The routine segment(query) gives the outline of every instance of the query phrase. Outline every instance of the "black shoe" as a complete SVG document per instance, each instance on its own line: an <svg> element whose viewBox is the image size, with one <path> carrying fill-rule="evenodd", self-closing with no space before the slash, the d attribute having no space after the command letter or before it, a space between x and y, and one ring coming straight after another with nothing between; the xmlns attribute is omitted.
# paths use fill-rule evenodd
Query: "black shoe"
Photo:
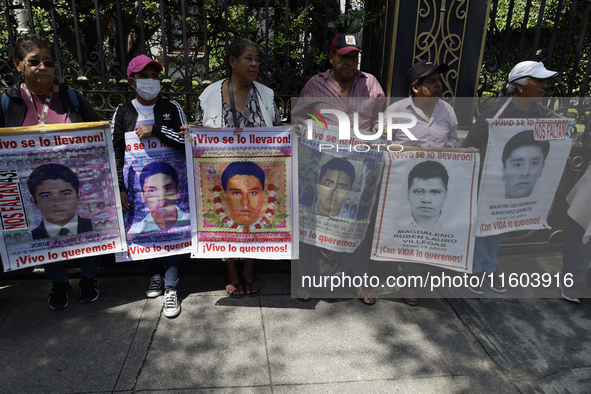
<svg viewBox="0 0 591 394"><path fill-rule="evenodd" d="M490 289L498 293L502 293L506 292L506 287L505 287L500 275L498 271L497 271L493 273L486 273L484 277L484 282L488 285ZM492 281L491 278L491 274L492 276Z"/></svg>
<svg viewBox="0 0 591 394"><path fill-rule="evenodd" d="M80 289L80 302L84 304L85 303L89 303L93 302L99 298L100 293L100 289L97 278L92 278L82 277L79 283Z"/></svg>
<svg viewBox="0 0 591 394"><path fill-rule="evenodd" d="M72 287L66 282L58 282L53 285L48 301L52 310L62 309L68 306L69 300L69 293Z"/></svg>

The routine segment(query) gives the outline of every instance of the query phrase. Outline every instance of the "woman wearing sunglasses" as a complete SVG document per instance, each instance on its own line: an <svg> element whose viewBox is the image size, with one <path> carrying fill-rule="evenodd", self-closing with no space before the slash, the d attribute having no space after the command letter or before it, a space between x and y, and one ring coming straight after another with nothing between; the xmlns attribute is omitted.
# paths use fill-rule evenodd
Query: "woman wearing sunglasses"
<svg viewBox="0 0 591 394"><path fill-rule="evenodd" d="M21 75L19 81L3 93L0 102L0 127L13 127L43 124L75 123L80 122L98 121L97 113L88 100L78 92L68 88L65 83L58 84L55 80L55 58L52 44L45 38L36 34L25 34L16 41L14 65ZM53 285L48 301L52 310L61 309L68 305L71 287L68 280L68 274L63 262L44 264L45 274ZM99 298L99 286L96 278L101 260L99 255L79 259L80 267L80 303L90 303ZM9 102L5 106L6 96Z"/></svg>
<svg viewBox="0 0 591 394"><path fill-rule="evenodd" d="M8 99L8 105L0 107L0 127L23 126L42 124L73 123L79 122L98 121L98 115L88 100L79 93L69 89L65 83L58 84L55 78L55 59L53 45L45 38L36 34L25 34L16 41L14 65L21 76L18 82L4 92Z"/></svg>

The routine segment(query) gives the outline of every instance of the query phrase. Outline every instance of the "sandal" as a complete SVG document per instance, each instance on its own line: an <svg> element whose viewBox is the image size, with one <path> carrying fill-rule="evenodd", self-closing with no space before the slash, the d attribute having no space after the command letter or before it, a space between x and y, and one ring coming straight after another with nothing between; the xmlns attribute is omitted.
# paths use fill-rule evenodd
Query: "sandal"
<svg viewBox="0 0 591 394"><path fill-rule="evenodd" d="M234 293L244 287L240 281L237 283L233 282L228 279L226 279L225 284L225 288L227 293L232 297L239 298L243 296L245 294L236 293ZM233 291L228 291L228 290L227 286L231 286L235 288L235 290Z"/></svg>
<svg viewBox="0 0 591 394"><path fill-rule="evenodd" d="M258 293L261 289L260 282L257 277L256 274L252 281L246 282L248 281L244 281L245 289L245 294L250 295L252 295ZM252 290L253 285L257 282L259 282L259 288L255 291ZM246 287L247 285L251 292L249 293L246 292Z"/></svg>
<svg viewBox="0 0 591 394"><path fill-rule="evenodd" d="M310 295L307 289L303 288L298 288L296 292L297 298L298 300L302 302L306 302L309 301L310 297Z"/></svg>
<svg viewBox="0 0 591 394"><path fill-rule="evenodd" d="M359 300L365 305L370 306L374 305L376 302L376 298L370 290L366 288L361 287L356 290L357 295ZM371 299L371 301L365 301L369 299Z"/></svg>

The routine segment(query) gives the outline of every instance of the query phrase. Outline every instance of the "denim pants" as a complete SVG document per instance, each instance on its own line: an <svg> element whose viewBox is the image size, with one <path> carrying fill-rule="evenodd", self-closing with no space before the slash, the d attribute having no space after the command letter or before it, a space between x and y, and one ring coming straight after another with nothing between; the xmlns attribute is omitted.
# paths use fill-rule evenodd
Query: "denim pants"
<svg viewBox="0 0 591 394"><path fill-rule="evenodd" d="M68 275L64 261L43 265L46 276L51 282L53 284L60 282L64 282L68 283ZM100 266L101 260L101 256L93 256L79 259L80 265L80 276L93 279L96 278L98 270Z"/></svg>
<svg viewBox="0 0 591 394"><path fill-rule="evenodd" d="M587 244L583 244L582 239L586 230L568 215L567 217L564 232L564 236L565 240L563 256L563 267L562 271L563 277L567 274L572 274L573 286L574 289L580 289L584 287L585 283L585 279L588 269L591 256L591 240Z"/></svg>
<svg viewBox="0 0 591 394"><path fill-rule="evenodd" d="M152 275L160 275L164 277L165 288L170 288L177 289L179 279L178 274L178 270L180 263L180 255L169 256L160 258L156 258L149 261L149 265Z"/></svg>
<svg viewBox="0 0 591 394"><path fill-rule="evenodd" d="M504 233L485 237L476 237L475 241L473 263L473 273L478 273L483 271L487 273L491 273L495 272L499 262L497 257L497 253L500 247L504 237Z"/></svg>

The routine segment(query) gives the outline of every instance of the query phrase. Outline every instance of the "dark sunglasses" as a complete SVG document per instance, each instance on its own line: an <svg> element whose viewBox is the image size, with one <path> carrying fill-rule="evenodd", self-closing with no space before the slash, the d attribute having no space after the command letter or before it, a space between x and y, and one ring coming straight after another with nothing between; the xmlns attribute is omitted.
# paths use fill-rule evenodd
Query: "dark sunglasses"
<svg viewBox="0 0 591 394"><path fill-rule="evenodd" d="M25 59L24 61L31 67L38 67L42 62L44 66L44 67L50 69L56 68L55 67L56 63L52 60L43 60L43 61L35 59Z"/></svg>

